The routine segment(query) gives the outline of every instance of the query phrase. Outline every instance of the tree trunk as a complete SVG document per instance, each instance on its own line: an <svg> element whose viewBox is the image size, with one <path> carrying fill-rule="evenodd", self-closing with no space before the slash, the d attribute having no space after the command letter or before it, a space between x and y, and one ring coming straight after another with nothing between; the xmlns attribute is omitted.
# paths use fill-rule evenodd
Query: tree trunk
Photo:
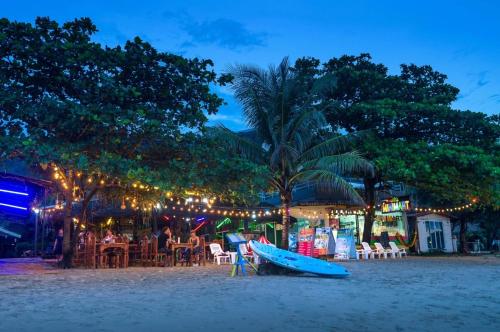
<svg viewBox="0 0 500 332"><path fill-rule="evenodd" d="M281 203L283 211L282 220L283 227L282 232L282 240L281 247L286 250L288 250L289 246L288 239L290 224L290 209L291 197L291 193L285 193L285 194L281 196Z"/></svg>
<svg viewBox="0 0 500 332"><path fill-rule="evenodd" d="M363 230L363 236L362 241L370 243L371 239L372 229L375 217L375 207L376 203L375 196L375 186L376 180L373 178L364 178L364 182L365 200L368 206L367 211L365 218Z"/></svg>
<svg viewBox="0 0 500 332"><path fill-rule="evenodd" d="M76 227L71 237L71 243L70 245L72 249L76 247L78 239L78 235L79 235L81 229L81 225L87 225L87 211L89 203L92 198L97 192L99 188L95 187L82 201L81 206L81 210L78 222ZM71 255L74 254L72 250Z"/></svg>
<svg viewBox="0 0 500 332"><path fill-rule="evenodd" d="M460 252L467 255L468 251L466 240L467 225L467 221L464 215L462 215L460 219L460 230L459 234L460 238Z"/></svg>
<svg viewBox="0 0 500 332"><path fill-rule="evenodd" d="M72 264L72 259L73 251L71 237L72 221L72 212L73 190L73 173L71 169L68 172L67 178L69 186L67 189L63 190L65 200L64 215L63 240L63 268L71 268Z"/></svg>

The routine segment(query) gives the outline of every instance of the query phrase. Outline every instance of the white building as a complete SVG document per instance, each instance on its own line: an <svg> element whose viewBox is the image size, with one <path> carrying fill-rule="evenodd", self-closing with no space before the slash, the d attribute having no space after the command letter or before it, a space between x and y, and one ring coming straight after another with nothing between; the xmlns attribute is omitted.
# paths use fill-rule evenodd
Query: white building
<svg viewBox="0 0 500 332"><path fill-rule="evenodd" d="M418 244L420 252L432 252L434 251L451 253L457 251L453 244L450 219L448 217L436 214L417 215Z"/></svg>

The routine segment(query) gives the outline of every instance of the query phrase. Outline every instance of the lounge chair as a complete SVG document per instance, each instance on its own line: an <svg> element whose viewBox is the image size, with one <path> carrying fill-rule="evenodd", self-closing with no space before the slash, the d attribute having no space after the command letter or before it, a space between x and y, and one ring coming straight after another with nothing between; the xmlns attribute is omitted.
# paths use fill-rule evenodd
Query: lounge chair
<svg viewBox="0 0 500 332"><path fill-rule="evenodd" d="M387 254L391 255L392 258L395 258L396 256L392 249L385 249L380 242L375 242L376 252L378 252L380 258L380 255L383 255L385 260L386 258L387 260Z"/></svg>
<svg viewBox="0 0 500 332"><path fill-rule="evenodd" d="M389 244L393 253L395 253L394 254L396 258L398 254L401 259L403 255L407 256L407 254L406 249L402 248L399 248L396 244L396 243L391 241Z"/></svg>
<svg viewBox="0 0 500 332"><path fill-rule="evenodd" d="M221 261L226 261L227 263L231 263L231 258L229 254L224 252L222 249L220 244L216 243L212 243L209 245L212 256L213 254L214 259L214 263L217 262L217 265L221 265Z"/></svg>
<svg viewBox="0 0 500 332"><path fill-rule="evenodd" d="M370 247L368 243L364 242L362 242L362 249L356 250L357 256L358 254L358 259L362 256L366 259L370 259L368 258L374 259L375 251L373 251Z"/></svg>

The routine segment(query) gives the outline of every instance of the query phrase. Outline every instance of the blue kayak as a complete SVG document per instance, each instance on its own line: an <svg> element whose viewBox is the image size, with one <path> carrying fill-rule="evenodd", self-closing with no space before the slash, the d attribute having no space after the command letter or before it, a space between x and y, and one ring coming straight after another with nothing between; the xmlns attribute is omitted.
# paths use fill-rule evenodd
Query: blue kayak
<svg viewBox="0 0 500 332"><path fill-rule="evenodd" d="M339 265L320 260L277 248L273 246L254 241L250 241L250 246L255 253L262 258L269 261L273 264L299 272L310 273L326 277L332 277L341 278L349 276L350 274L345 268Z"/></svg>

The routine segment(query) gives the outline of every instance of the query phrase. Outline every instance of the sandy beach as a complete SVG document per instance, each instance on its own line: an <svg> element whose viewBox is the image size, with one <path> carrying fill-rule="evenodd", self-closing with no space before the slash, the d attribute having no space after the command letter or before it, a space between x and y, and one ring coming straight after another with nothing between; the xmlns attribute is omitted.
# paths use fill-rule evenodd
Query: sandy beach
<svg viewBox="0 0 500 332"><path fill-rule="evenodd" d="M348 279L325 279L309 277L265 276L229 277L230 266L155 268L134 267L124 270L57 270L19 262L17 267L0 264L0 331L231 331L488 331L500 331L500 258L490 257L413 257L401 260L342 262L352 274Z"/></svg>

